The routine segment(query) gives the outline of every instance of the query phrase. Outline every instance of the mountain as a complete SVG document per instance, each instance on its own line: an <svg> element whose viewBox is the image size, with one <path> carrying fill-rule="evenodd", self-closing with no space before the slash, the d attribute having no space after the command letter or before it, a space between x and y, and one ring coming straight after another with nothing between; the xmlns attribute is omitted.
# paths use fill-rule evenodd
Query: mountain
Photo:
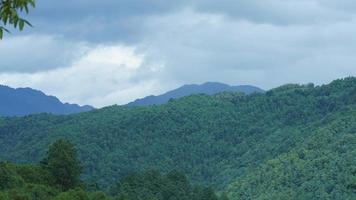
<svg viewBox="0 0 356 200"><path fill-rule="evenodd" d="M23 116L31 114L45 113L62 114L69 114L89 111L94 108L90 106L81 106L74 104L63 103L54 96L46 96L43 92L29 88L20 88L16 89L5 86L0 86L0 116Z"/></svg>
<svg viewBox="0 0 356 200"><path fill-rule="evenodd" d="M202 94L213 95L217 93L224 92L241 92L246 94L250 94L256 92L264 92L263 90L257 87L248 85L235 86L231 86L226 84L214 82L208 82L200 85L194 84L189 85L185 85L179 88L158 96L148 96L142 99L138 99L133 102L129 103L128 106L139 106L156 105L160 105L166 103L171 99L174 99L195 94Z"/></svg>
<svg viewBox="0 0 356 200"><path fill-rule="evenodd" d="M338 80L323 86L289 84L261 93L246 94L225 92L212 95L199 94L173 100L163 105L131 107L123 106L113 106L89 112L72 115L59 115L43 114L12 118L0 118L0 159L20 163L38 163L46 154L46 150L50 144L59 139L64 138L75 144L84 170L83 178L87 180L92 176L102 186L107 186L133 172L155 169L165 173L175 169L186 173L191 182L216 187L220 192L225 190L231 199L355 199L356 189L356 78L351 77Z"/></svg>

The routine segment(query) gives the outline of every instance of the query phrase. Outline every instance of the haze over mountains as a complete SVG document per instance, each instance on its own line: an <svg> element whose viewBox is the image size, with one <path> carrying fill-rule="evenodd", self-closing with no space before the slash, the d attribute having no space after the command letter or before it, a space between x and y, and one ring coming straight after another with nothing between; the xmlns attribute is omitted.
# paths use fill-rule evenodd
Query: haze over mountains
<svg viewBox="0 0 356 200"><path fill-rule="evenodd" d="M246 94L250 94L256 92L264 92L263 90L257 87L249 85L231 86L226 84L215 82L208 82L200 85L194 84L185 85L174 90L168 92L161 95L155 96L150 96L140 99L135 100L135 101L128 104L128 106L139 106L156 105L160 105L166 103L171 99L175 99L195 94L202 94L213 95L222 92L241 92Z"/></svg>
<svg viewBox="0 0 356 200"><path fill-rule="evenodd" d="M57 97L49 96L38 90L27 88L20 88L16 89L6 86L0 86L0 116L23 116L32 114L47 113L60 115L65 114L71 114L90 111L94 109L94 107L88 105L84 106L80 106L76 104L62 103ZM263 90L257 87L248 85L236 86L230 86L226 84L213 82L209 82L199 85L194 84L186 85L158 96L149 96L127 104L129 106L136 106L159 105L166 103L171 99L174 99L195 94L203 94L212 95L221 92L242 92L246 94L250 94L256 92L263 92Z"/></svg>
<svg viewBox="0 0 356 200"><path fill-rule="evenodd" d="M89 111L95 108L88 106L80 106L76 104L63 103L57 98L53 96L49 96L40 91L29 88L20 88L16 89L6 86L0 85L0 116L23 116L31 114L45 113L60 114L70 114Z"/></svg>

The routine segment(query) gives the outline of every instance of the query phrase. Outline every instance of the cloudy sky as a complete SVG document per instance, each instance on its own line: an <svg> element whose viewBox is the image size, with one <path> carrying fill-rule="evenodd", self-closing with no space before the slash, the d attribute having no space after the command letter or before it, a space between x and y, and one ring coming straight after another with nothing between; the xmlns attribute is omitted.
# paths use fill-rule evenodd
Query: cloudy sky
<svg viewBox="0 0 356 200"><path fill-rule="evenodd" d="M218 81L234 85L249 84L268 89L287 83L306 83L313 82L317 84L327 83L334 79L350 76L356 76L356 1L352 0L190 0L64 0L59 1L37 0L37 8L30 13L29 19L34 26L21 33L14 31L12 35L7 35L0 43L0 83L14 87L31 87L59 97L62 101L93 105L99 107L115 104L124 104L134 99L152 94L158 94L187 83L202 83L208 81Z"/></svg>

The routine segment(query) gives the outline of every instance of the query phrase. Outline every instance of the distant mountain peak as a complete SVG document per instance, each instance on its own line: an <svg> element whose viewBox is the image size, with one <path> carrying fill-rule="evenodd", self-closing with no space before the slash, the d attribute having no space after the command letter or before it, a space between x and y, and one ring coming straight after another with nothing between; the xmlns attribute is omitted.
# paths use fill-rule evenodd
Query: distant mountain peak
<svg viewBox="0 0 356 200"><path fill-rule="evenodd" d="M95 109L90 106L80 106L76 104L63 103L56 97L47 95L41 91L33 89L28 87L24 88L12 88L8 86L0 85L0 116L22 116L26 115L42 113L63 114L70 114L89 111Z"/></svg>
<svg viewBox="0 0 356 200"><path fill-rule="evenodd" d="M257 87L249 85L230 86L230 85L218 82L206 82L202 84L187 84L158 96L151 95L141 99L138 99L126 105L131 106L139 106L158 105L166 103L171 99L174 99L195 94L202 94L213 95L217 93L224 92L241 92L249 94L256 92L264 92L263 90Z"/></svg>

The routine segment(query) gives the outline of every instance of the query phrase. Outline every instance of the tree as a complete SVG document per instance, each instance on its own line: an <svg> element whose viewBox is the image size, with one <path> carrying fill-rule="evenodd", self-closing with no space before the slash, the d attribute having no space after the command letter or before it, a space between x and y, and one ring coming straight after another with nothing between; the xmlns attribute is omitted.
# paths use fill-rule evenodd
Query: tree
<svg viewBox="0 0 356 200"><path fill-rule="evenodd" d="M25 26L25 25L32 26L29 22L21 17L20 14L21 13L25 12L27 15L29 12L29 8L31 7L35 7L35 0L0 0L0 21L2 25L0 23L0 39L2 39L4 31L9 32L10 31L4 27L7 25L11 25L15 28L18 28L21 32Z"/></svg>
<svg viewBox="0 0 356 200"><path fill-rule="evenodd" d="M41 166L46 170L48 170L51 175L53 180L51 182L61 190L66 191L70 189L80 185L80 176L82 168L77 158L76 150L73 145L67 140L60 139L58 140L50 146L45 159L41 161Z"/></svg>
<svg viewBox="0 0 356 200"><path fill-rule="evenodd" d="M0 162L0 190L4 190L9 189L16 187L20 187L24 185L24 180L17 174L15 169L11 164L4 162Z"/></svg>
<svg viewBox="0 0 356 200"><path fill-rule="evenodd" d="M193 195L191 199L196 200L218 200L218 198L213 189L210 187L195 186L193 189Z"/></svg>
<svg viewBox="0 0 356 200"><path fill-rule="evenodd" d="M222 193L219 199L222 200L229 200L227 193L223 192L225 193Z"/></svg>

